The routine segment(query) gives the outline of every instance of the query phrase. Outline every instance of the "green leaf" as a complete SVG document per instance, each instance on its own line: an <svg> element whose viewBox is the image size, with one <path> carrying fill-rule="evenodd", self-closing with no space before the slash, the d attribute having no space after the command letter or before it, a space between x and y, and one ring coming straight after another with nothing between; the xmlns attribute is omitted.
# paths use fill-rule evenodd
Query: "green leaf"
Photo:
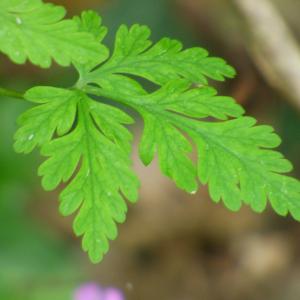
<svg viewBox="0 0 300 300"><path fill-rule="evenodd" d="M15 136L15 151L27 153L37 147L41 148L41 154L49 158L39 167L39 175L43 176L43 187L47 190L54 190L61 182L66 184L60 196L60 212L64 215L77 214L74 223L74 231L79 236L83 236L83 247L93 262L98 262L108 250L108 240L116 238L117 233L116 222L124 222L127 208L125 198L134 203L137 199L138 181L132 169L130 157L132 137L125 125L133 123L133 119L120 109L104 103L112 100L130 107L143 117L144 129L139 148L139 154L145 165L149 165L157 154L161 172L175 181L177 186L191 193L196 193L199 181L207 185L213 202L223 202L230 210L237 211L244 202L257 212L262 212L266 207L268 200L276 212L281 215L290 214L300 222L300 181L284 174L292 170L292 164L274 149L282 142L270 126L257 125L253 118L245 117L243 108L230 97L219 96L214 88L208 86L208 79L222 80L235 75L234 70L222 59L208 56L207 51L201 48L183 49L180 42L165 38L153 45L149 39L150 31L146 26L134 25L129 29L123 24L117 34L114 51L110 59L106 49L101 43L107 31L96 13L88 11L70 21L81 33L98 40L101 49L99 57L91 57L86 62L72 61L79 74L79 80L71 90L48 87L36 87L26 93L25 98L37 105L23 114L19 120L20 127ZM19 1L15 0L4 3L30 16L33 12L43 21L42 15L48 17L45 27L69 21L60 21L63 16L58 17L60 8L49 5L42 5L40 1ZM159 86L156 91L149 93L135 77L148 80ZM101 96L101 104L87 95ZM3 5L4 11L0 15L8 14ZM39 22L30 25L35 28Z"/></svg>
<svg viewBox="0 0 300 300"><path fill-rule="evenodd" d="M102 26L102 18L94 11L90 10L88 11L84 11L81 13L81 17L76 16L73 18L77 23L80 31L84 32L88 32L94 35L94 36L100 43L103 40L107 33L107 28L104 26Z"/></svg>
<svg viewBox="0 0 300 300"><path fill-rule="evenodd" d="M252 118L244 117L239 119L228 121L224 123L210 123L200 124L194 123L190 125L191 129L187 129L193 136L194 141L197 145L199 158L198 171L202 183L208 183L212 199L217 202L222 198L226 206L232 210L238 210L242 201L251 206L254 211L261 212L265 209L268 197L272 206L277 213L281 215L287 215L289 211L295 219L299 220L300 204L300 185L299 181L287 176L280 174L292 171L291 163L287 160L278 152L270 150L280 144L280 140L271 127L267 126L255 126L256 121Z"/></svg>
<svg viewBox="0 0 300 300"><path fill-rule="evenodd" d="M63 20L66 13L63 7L54 5L49 3L46 4L39 0L4 0L0 2L0 51L9 56L12 61L19 64L24 64L28 58L34 64L44 68L50 67L52 58L61 66L67 66L73 63L85 64L91 61L96 62L100 62L106 59L108 53L107 49L96 40L92 34L83 31L79 31L80 28L88 26L90 18L94 18L88 13L83 14L84 26L78 26L77 20ZM98 40L100 35L98 31L97 38Z"/></svg>
<svg viewBox="0 0 300 300"><path fill-rule="evenodd" d="M122 124L132 123L132 119L123 112L114 107L96 102L81 92L48 87L37 87L28 91L25 96L27 100L41 104L25 112L20 119L20 128L16 134L16 149L20 152L29 152L36 146L40 146L42 155L50 158L39 167L39 175L43 177L42 186L47 190L53 190L62 182L68 183L60 196L60 212L66 216L78 211L74 224L74 230L77 236L83 236L83 249L88 252L92 262L99 262L108 250L108 239L116 239L117 231L115 222L124 222L127 209L124 197L134 203L137 199L137 191L140 184L131 168L132 163L129 156L129 150L131 135ZM30 133L35 136L28 138Z"/></svg>
<svg viewBox="0 0 300 300"><path fill-rule="evenodd" d="M268 199L276 212L284 216L289 212L298 220L300 216L300 181L281 174L291 171L291 163L284 159L280 153L270 150L280 145L280 140L271 127L265 126L255 126L255 120L242 116L245 112L232 98L219 96L213 88L207 86L207 78L218 80L234 76L234 70L222 59L208 57L207 51L200 48L182 50L182 45L178 41L163 39L154 45L149 41L150 31L146 26L134 25L129 29L123 25L117 33L114 52L109 60L99 67L84 76L85 83L97 84L99 88L87 86L86 91L129 105L140 113L144 120L144 131L140 146L140 157L147 166L157 153L162 172L176 182L177 186L193 194L197 188L196 176L204 184L208 184L211 197L216 202L222 200L229 209L237 211L243 202L251 206L253 210L260 212L264 210ZM126 75L134 75L148 80L163 87L149 95L140 84ZM190 156L193 149L192 141L197 149L197 171ZM224 122L209 122L202 119L208 117L213 118ZM238 118L235 120L227 120L230 118Z"/></svg>
<svg viewBox="0 0 300 300"><path fill-rule="evenodd" d="M76 111L77 107L76 102L76 95L66 90L48 87L41 87L27 91L25 97L28 101L39 104L42 104L28 110L20 116L18 122L21 126L15 134L15 150L19 153L29 153L37 146L42 146L51 140L56 131L59 136L66 134L72 128L76 115Z"/></svg>
<svg viewBox="0 0 300 300"><path fill-rule="evenodd" d="M243 109L230 98L216 96L215 89L207 88L189 90L189 84L185 81L177 80L170 83L155 93L148 96L143 97L141 103L144 108L136 107L144 119L145 125L145 129L140 147L140 155L144 164L149 164L152 160L156 148L159 156L160 167L164 174L170 177L176 182L179 187L184 189L191 193L197 191L197 184L195 180L196 174L196 170L193 163L187 155L192 152L192 146L180 132L171 124L162 118L159 118L155 112L149 114L153 106L162 111L167 110L193 117L204 117L211 116L225 119L229 116L238 116L243 113Z"/></svg>
<svg viewBox="0 0 300 300"><path fill-rule="evenodd" d="M237 211L243 202L251 206L254 211L261 212L265 209L268 199L276 212L281 215L287 215L289 211L295 219L300 220L300 181L282 174L292 171L292 164L278 152L271 150L280 144L280 140L270 126L256 126L254 118L242 117L243 109L230 98L217 96L214 90L208 87L194 88L184 80L176 80L170 82L154 93L146 95L139 95L134 92L124 92L111 82L107 84L103 84L101 88L90 87L86 88L88 92L121 102L132 107L140 113L144 120L144 131L140 146L140 155L143 162L147 165L152 161L156 152L158 156L160 167L163 173L174 180L179 187L191 193L197 192L196 176L204 184L208 184L211 197L214 202L218 202L222 199L224 203L230 210ZM197 151L197 171L193 163L189 155L193 149L190 141L194 141ZM208 122L200 118L211 117L224 121L214 122ZM234 116L234 120L227 119Z"/></svg>
<svg viewBox="0 0 300 300"><path fill-rule="evenodd" d="M133 25L129 30L127 26L122 25L117 33L114 52L109 60L99 68L89 74L87 78L90 82L101 83L101 79L112 74L129 74L139 76L147 79L159 85L163 85L169 81L183 77L190 82L195 82L203 84L207 84L207 77L213 79L222 81L227 77L231 78L235 75L235 71L222 58L209 57L207 51L201 48L194 48L183 50L182 44L178 41L167 38L163 38L157 43L153 45L149 38L151 32L147 26Z"/></svg>

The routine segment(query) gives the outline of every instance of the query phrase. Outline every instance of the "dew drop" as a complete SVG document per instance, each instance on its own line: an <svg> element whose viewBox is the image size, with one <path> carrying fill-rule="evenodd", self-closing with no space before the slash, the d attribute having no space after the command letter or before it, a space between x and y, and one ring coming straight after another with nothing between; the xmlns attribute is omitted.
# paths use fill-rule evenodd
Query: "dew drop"
<svg viewBox="0 0 300 300"><path fill-rule="evenodd" d="M23 24L22 23L22 19L20 17L16 17L16 23L19 25Z"/></svg>
<svg viewBox="0 0 300 300"><path fill-rule="evenodd" d="M34 138L34 134L31 134L28 138L29 142L30 141Z"/></svg>

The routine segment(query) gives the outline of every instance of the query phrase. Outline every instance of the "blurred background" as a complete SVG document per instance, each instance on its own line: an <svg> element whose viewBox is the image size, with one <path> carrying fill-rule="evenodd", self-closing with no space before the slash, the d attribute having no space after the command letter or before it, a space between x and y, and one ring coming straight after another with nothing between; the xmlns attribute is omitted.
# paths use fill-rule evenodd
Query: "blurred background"
<svg viewBox="0 0 300 300"><path fill-rule="evenodd" d="M238 213L231 213L221 205L213 205L204 186L193 197L178 190L171 181L161 175L155 163L145 169L138 160L136 150L143 124L136 124L132 129L136 134L134 159L136 168L142 183L140 200L136 206L130 206L127 223L119 226L119 238L111 244L111 250L100 265L93 266L81 250L80 241L74 237L71 227L72 218L62 218L57 211L58 191L51 193L42 192L36 170L41 160L37 152L27 157L13 153L12 145L17 116L29 106L15 99L0 99L0 300L72 300L75 289L86 282L95 282L105 287L114 286L124 291L127 300L225 300L270 299L300 300L300 224L289 218L280 218L269 209L261 215L255 214L245 207ZM70 15L77 14L83 9L94 8L103 16L104 23L111 29L105 42L112 46L114 33L121 23L131 24L136 23L148 24L152 29L154 42L165 35L182 40L186 46L202 46L210 50L211 54L223 57L236 68L239 74L236 79L216 85L222 94L231 95L244 105L248 114L254 115L262 123L272 124L284 140L280 150L295 164L294 176L300 177L300 22L299 16L300 0L95 0L61 1L57 0L53 2L67 6ZM53 66L51 70L41 70L30 65L15 66L1 55L0 85L22 91L34 85L68 86L77 79L73 69L65 69Z"/></svg>

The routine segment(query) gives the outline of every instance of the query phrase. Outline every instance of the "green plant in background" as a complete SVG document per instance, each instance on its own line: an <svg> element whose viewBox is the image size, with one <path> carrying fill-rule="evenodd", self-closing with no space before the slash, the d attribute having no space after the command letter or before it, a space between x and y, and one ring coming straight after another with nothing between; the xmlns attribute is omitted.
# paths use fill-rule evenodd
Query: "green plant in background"
<svg viewBox="0 0 300 300"><path fill-rule="evenodd" d="M208 56L207 51L201 48L184 49L179 41L164 38L154 45L149 39L150 31L146 26L134 25L130 28L122 24L117 33L112 55L102 42L108 30L101 23L101 19L94 11L85 11L78 17L66 20L64 8L36 0L0 0L0 50L16 63L23 64L27 61L44 68L50 67L52 59L62 66L74 65L80 76L77 82L72 88L34 87L22 94L0 88L0 94L23 99L33 103L34 107L23 113L19 119L19 128L15 136L15 150L20 153L28 153L38 147L42 155L48 158L39 168L39 175L43 177L42 183L45 190L52 190L62 183L67 183L60 195L60 213L66 216L78 212L73 225L76 235L83 236L83 249L88 252L92 262L99 262L108 250L108 240L117 238L116 222L124 222L127 209L125 198L134 203L138 198L139 182L133 170L130 157L132 136L126 125L135 122L127 113L100 100L107 99L121 103L138 112L144 120L144 130L139 149L140 156L144 164L149 165L157 153L161 172L175 181L176 185L190 193L195 193L198 187L197 177L202 184L207 184L213 202L223 201L230 210L237 211L243 202L257 212L262 212L266 207L268 198L276 213L284 216L290 213L296 220L300 220L300 184L298 180L282 174L292 171L292 164L278 152L271 150L280 144L280 139L270 126L258 126L253 118L243 116L245 111L230 97L218 96L214 88L209 86L208 79L222 81L235 75L234 69L221 59ZM139 77L147 80L157 87L156 91L149 93L135 78ZM191 142L196 146L198 159L196 166L189 156L193 149ZM207 116L217 121L207 121Z"/></svg>

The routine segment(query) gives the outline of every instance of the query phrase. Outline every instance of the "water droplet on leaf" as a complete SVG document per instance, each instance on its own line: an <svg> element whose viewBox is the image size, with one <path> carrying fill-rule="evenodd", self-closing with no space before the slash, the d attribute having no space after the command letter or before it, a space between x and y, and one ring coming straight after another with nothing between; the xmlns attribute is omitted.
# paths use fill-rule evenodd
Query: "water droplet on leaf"
<svg viewBox="0 0 300 300"><path fill-rule="evenodd" d="M20 17L16 17L16 23L19 25L23 24L22 23L22 19Z"/></svg>

